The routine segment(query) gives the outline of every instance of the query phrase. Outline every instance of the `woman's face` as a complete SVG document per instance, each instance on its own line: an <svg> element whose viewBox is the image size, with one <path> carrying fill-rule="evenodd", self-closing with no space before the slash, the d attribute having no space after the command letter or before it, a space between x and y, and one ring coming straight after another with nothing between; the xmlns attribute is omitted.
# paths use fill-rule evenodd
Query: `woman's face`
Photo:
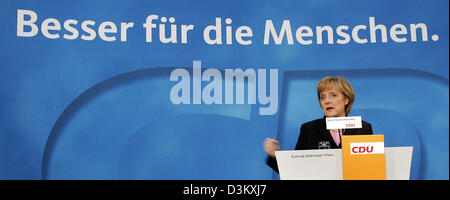
<svg viewBox="0 0 450 200"><path fill-rule="evenodd" d="M346 97L344 95L341 91L335 88L327 88L326 90L322 91L319 95L319 102L325 116L328 117L345 117L345 106L349 103L349 99Z"/></svg>

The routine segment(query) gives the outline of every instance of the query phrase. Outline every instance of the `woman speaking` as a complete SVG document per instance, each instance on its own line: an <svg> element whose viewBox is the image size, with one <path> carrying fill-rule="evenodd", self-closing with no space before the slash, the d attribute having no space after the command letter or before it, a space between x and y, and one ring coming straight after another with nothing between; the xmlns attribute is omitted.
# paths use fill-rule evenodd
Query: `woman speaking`
<svg viewBox="0 0 450 200"><path fill-rule="evenodd" d="M321 79L317 85L317 90L318 100L324 114L323 118L318 119L302 124L299 137L296 145L295 150L302 150L326 148L341 148L341 135L369 135L373 134L371 124L362 120L362 128L358 129L336 130L327 130L325 117L345 117L350 113L355 97L354 90L346 79L342 77L326 77ZM264 142L263 146L265 151L268 155L267 163L274 171L278 172L278 168L274 153L280 149L279 142L268 137Z"/></svg>

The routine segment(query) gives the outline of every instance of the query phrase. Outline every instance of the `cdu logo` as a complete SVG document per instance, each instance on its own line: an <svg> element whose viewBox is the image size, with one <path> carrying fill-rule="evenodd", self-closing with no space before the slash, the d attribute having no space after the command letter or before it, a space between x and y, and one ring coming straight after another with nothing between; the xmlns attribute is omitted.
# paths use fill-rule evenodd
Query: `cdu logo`
<svg viewBox="0 0 450 200"><path fill-rule="evenodd" d="M384 142L368 142L366 143L350 143L350 150L352 155L355 154L384 154Z"/></svg>

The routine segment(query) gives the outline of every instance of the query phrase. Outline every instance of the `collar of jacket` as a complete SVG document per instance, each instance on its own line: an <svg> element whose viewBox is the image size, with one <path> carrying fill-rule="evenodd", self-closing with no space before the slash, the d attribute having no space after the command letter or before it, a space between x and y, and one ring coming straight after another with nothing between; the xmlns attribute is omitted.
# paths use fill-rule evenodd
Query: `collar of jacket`
<svg viewBox="0 0 450 200"><path fill-rule="evenodd" d="M332 141L334 146L336 146L336 143L335 145L334 140L331 135L330 131L326 129L326 118L324 115L323 117L320 121L319 119L319 133L323 135L325 137L330 141ZM354 133L356 129L343 129L343 131L342 135L354 135ZM342 139L341 138L341 143L338 147L340 148L342 143Z"/></svg>

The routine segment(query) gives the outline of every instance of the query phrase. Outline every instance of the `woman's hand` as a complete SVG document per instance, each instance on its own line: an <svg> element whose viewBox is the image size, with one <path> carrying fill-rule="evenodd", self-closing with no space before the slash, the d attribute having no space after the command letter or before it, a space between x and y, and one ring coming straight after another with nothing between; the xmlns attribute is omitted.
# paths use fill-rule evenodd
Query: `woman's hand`
<svg viewBox="0 0 450 200"><path fill-rule="evenodd" d="M267 138L264 142L263 147L264 145L264 149L267 154L272 157L275 157L275 151L276 151L280 150L279 143L278 141L270 138Z"/></svg>

